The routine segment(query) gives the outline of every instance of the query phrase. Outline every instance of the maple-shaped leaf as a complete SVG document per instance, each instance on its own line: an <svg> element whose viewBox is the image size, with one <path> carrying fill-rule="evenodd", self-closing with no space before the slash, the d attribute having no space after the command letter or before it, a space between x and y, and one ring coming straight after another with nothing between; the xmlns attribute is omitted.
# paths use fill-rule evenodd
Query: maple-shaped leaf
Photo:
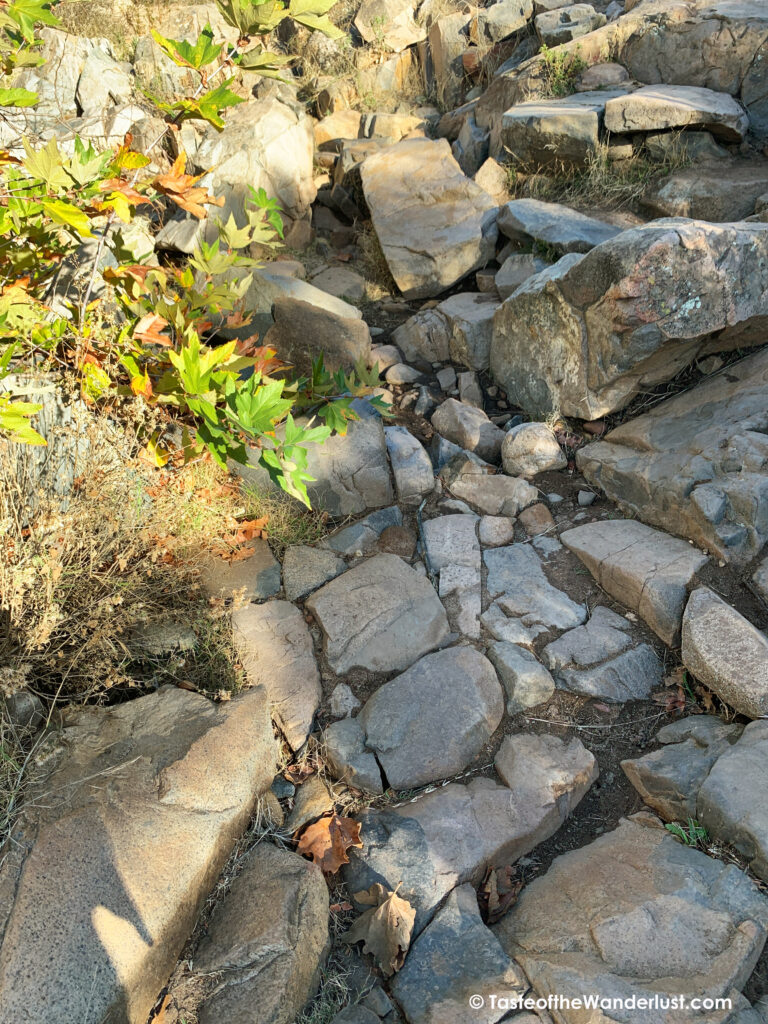
<svg viewBox="0 0 768 1024"><path fill-rule="evenodd" d="M190 175L185 173L186 155L182 152L176 159L168 172L156 176L152 183L157 190L166 196L182 209L200 219L204 219L207 215L204 205L223 206L225 201L223 197L216 198L210 195L204 187L195 187L197 182L205 175Z"/></svg>
<svg viewBox="0 0 768 1024"><path fill-rule="evenodd" d="M54 0L15 0L2 3L4 17L9 19L17 25L25 41L30 45L35 42L35 33L36 25L56 26L60 24L59 19L51 13Z"/></svg>
<svg viewBox="0 0 768 1024"><path fill-rule="evenodd" d="M354 898L359 904L371 905L371 909L365 911L342 937L343 941L349 944L364 942L363 951L371 954L385 976L389 977L402 967L410 945L416 911L408 901L397 895L397 890L391 891L376 882L369 890L354 894Z"/></svg>
<svg viewBox="0 0 768 1024"><path fill-rule="evenodd" d="M229 86L235 79L231 78L215 88L197 97L188 97L169 103L154 99L156 106L167 113L174 115L173 121L177 123L184 120L195 119L204 120L221 131L224 127L224 122L220 116L220 111L246 101L230 90Z"/></svg>
<svg viewBox="0 0 768 1024"><path fill-rule="evenodd" d="M156 314L149 313L142 317L135 326L133 334L134 338L146 344L157 344L166 347L171 344L171 339L166 335L161 332L168 326L168 321Z"/></svg>
<svg viewBox="0 0 768 1024"><path fill-rule="evenodd" d="M335 874L343 864L350 863L346 851L352 847L362 848L363 844L360 838L360 824L353 819L341 817L334 813L330 816L322 818L306 828L299 838L297 849L299 853L312 859L327 874Z"/></svg>
<svg viewBox="0 0 768 1024"><path fill-rule="evenodd" d="M213 44L213 33L210 24L206 24L194 44L181 40L168 39L164 37L153 28L151 34L156 43L177 66L187 67L198 70L216 61L221 53L222 44Z"/></svg>

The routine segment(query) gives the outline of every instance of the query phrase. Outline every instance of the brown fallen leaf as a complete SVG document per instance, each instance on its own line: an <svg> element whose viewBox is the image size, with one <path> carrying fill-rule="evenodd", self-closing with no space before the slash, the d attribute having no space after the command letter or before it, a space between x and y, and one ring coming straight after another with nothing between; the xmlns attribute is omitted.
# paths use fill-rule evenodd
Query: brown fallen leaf
<svg viewBox="0 0 768 1024"><path fill-rule="evenodd" d="M370 904L371 908L363 913L341 938L348 944L364 942L363 950L372 955L385 976L389 977L402 967L410 945L416 910L395 891L388 890L379 883L375 883L370 889L354 895L356 901L365 905Z"/></svg>
<svg viewBox="0 0 768 1024"><path fill-rule="evenodd" d="M360 838L360 824L353 819L340 817L335 813L319 820L305 829L299 839L297 849L299 853L310 858L319 865L325 874L335 874L343 864L350 863L346 851L352 847L362 848L363 844Z"/></svg>
<svg viewBox="0 0 768 1024"><path fill-rule="evenodd" d="M329 911L332 913L340 913L347 912L353 910L352 904L347 901L343 901L338 903L334 903L329 906Z"/></svg>

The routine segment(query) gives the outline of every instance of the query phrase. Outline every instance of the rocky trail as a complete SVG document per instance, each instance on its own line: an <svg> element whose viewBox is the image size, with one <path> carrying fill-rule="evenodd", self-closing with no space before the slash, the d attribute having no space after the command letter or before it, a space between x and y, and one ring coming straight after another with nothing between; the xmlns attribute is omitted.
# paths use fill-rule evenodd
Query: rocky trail
<svg viewBox="0 0 768 1024"><path fill-rule="evenodd" d="M651 0L571 5L553 0L502 0L485 7L365 0L355 15L358 69L343 75L338 44L318 36L286 43L316 64L314 118L293 86L262 83L220 131L182 128L180 143L233 205L248 183L264 187L286 210L288 251L256 271L247 297L267 344L300 368L322 352L331 369L379 365L389 418L360 401L348 432L308 451L312 501L330 515L327 537L276 553L260 538L250 559L200 566L209 596L230 606L235 644L249 686L225 702L169 685L120 705L73 710L54 739L0 868L0 1020L22 1024L496 1024L684 1024L765 1024L768 1016L768 78L768 8L756 0ZM145 39L127 63L108 42L50 33L67 74L41 78L55 125L111 138L153 127L135 103L134 78L172 74ZM192 250L200 222L178 215L152 232L151 245L178 260ZM611 187L638 160L657 169L634 194L613 202ZM165 12L177 35L215 17L204 4ZM598 161L608 169L589 193L556 202L563 180L580 180ZM404 83L411 71L440 108L409 100ZM344 936L372 908L381 932ZM399 93L406 98L371 111L362 99ZM157 641L170 658L181 639L174 632ZM245 481L265 486L264 472L247 466ZM598 1009L576 1005L589 995L604 1001ZM35 713L22 693L15 714ZM103 114L105 74L112 106Z"/></svg>

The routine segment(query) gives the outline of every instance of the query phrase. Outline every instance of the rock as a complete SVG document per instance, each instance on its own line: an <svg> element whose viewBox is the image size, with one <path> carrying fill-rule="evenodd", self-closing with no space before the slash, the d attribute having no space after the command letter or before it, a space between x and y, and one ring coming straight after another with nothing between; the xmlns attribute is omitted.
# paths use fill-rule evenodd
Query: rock
<svg viewBox="0 0 768 1024"><path fill-rule="evenodd" d="M666 998L671 991L686 999L738 997L764 946L768 924L768 902L740 869L683 846L646 817L638 816L584 847L558 857L545 875L526 886L516 904L494 930L506 952L520 964L532 986L534 997L564 996L573 998L588 992L603 998ZM731 1019L731 1008L711 1013L712 1024L724 1024ZM657 1024L671 1020L668 1013L660 1010L644 1018ZM678 1012L679 1021L693 1021L700 1014L695 1010Z"/></svg>
<svg viewBox="0 0 768 1024"><path fill-rule="evenodd" d="M344 555L358 557L375 547L381 534L389 527L402 525L402 513L396 505L372 513L355 523L343 528L321 541L321 545Z"/></svg>
<svg viewBox="0 0 768 1024"><path fill-rule="evenodd" d="M536 31L542 43L550 47L555 47L585 35L606 24L606 18L604 14L596 12L590 4L578 3L551 11L540 13L534 20Z"/></svg>
<svg viewBox="0 0 768 1024"><path fill-rule="evenodd" d="M512 476L520 476L530 479L541 472L566 468L567 460L551 427L544 423L522 423L506 432L501 449L501 455L504 472Z"/></svg>
<svg viewBox="0 0 768 1024"><path fill-rule="evenodd" d="M494 759L494 765L500 777L513 793L519 804L528 793L534 814L541 814L546 807L549 818L548 827L558 818L560 824L569 816L598 777L599 772L595 756L576 737L567 741L551 735L517 734L506 736Z"/></svg>
<svg viewBox="0 0 768 1024"><path fill-rule="evenodd" d="M273 714L290 747L295 751L303 745L311 729L313 718L322 697L319 673L314 656L312 638L300 610L287 601L274 601L259 605L250 604L236 610L232 617L235 645L250 684L263 686L269 696Z"/></svg>
<svg viewBox="0 0 768 1024"><path fill-rule="evenodd" d="M431 77L434 82L435 91L440 107L449 111L461 104L463 93L464 67L462 57L469 45L468 31L472 18L463 12L438 16L430 27L428 35L428 50L431 61L431 74L427 73L427 83Z"/></svg>
<svg viewBox="0 0 768 1024"><path fill-rule="evenodd" d="M530 253L521 253L511 255L505 260L495 277L495 284L501 299L504 300L514 293L520 286L533 275L546 269L548 265L545 261L534 256Z"/></svg>
<svg viewBox="0 0 768 1024"><path fill-rule="evenodd" d="M501 474L494 475L488 474L488 465L479 465L461 453L453 457L443 468L440 475L446 489L457 498L464 499L480 514L514 516L538 496L537 490L521 478L514 478Z"/></svg>
<svg viewBox="0 0 768 1024"><path fill-rule="evenodd" d="M458 514L441 516L423 522L423 533L426 549L426 555L431 571L437 572L454 565L472 568L479 571L481 564L481 554L476 532L477 518L473 515Z"/></svg>
<svg viewBox="0 0 768 1024"><path fill-rule="evenodd" d="M134 657L156 659L179 652L194 650L199 640L194 630L186 624L169 620L146 623L133 629L126 639L126 645Z"/></svg>
<svg viewBox="0 0 768 1024"><path fill-rule="evenodd" d="M584 490L579 490L577 497L577 502L580 507L588 507L592 505L596 499L597 495L593 492Z"/></svg>
<svg viewBox="0 0 768 1024"><path fill-rule="evenodd" d="M4 698L4 714L8 721L18 730L28 730L35 729L41 725L45 719L44 707L42 701L34 694L25 690L20 690Z"/></svg>
<svg viewBox="0 0 768 1024"><path fill-rule="evenodd" d="M464 566L450 565L441 570L439 581L439 596L446 610L451 628L455 633L471 639L480 639L480 616L482 608L482 583L479 569L472 569Z"/></svg>
<svg viewBox="0 0 768 1024"><path fill-rule="evenodd" d="M623 95L625 90L612 90L585 92L551 99L537 100L516 104L502 115L500 140L519 169L535 171L552 165L559 166L583 167L596 155L600 143L606 103L612 98Z"/></svg>
<svg viewBox="0 0 768 1024"><path fill-rule="evenodd" d="M402 350L406 358L412 360L423 359L430 362L444 362L450 360L478 370L488 369L493 319L497 305L495 297L480 293L462 292L448 298L434 308L420 311L392 334L393 339Z"/></svg>
<svg viewBox="0 0 768 1024"><path fill-rule="evenodd" d="M555 685L552 676L531 652L518 645L498 640L489 647L488 656L495 667L504 686L507 697L507 713L513 715L546 702L554 695Z"/></svg>
<svg viewBox="0 0 768 1024"><path fill-rule="evenodd" d="M749 118L742 105L726 93L699 87L663 84L646 86L622 96L609 99L606 105L604 118L606 130L614 133L643 132L692 127L703 128L727 142L741 142L749 127Z"/></svg>
<svg viewBox="0 0 768 1024"><path fill-rule="evenodd" d="M536 199L515 199L501 207L498 217L498 228L509 240L528 244L535 242L543 243L560 253L585 253L620 234L622 230L614 225L585 215L560 204L544 202Z"/></svg>
<svg viewBox="0 0 768 1024"><path fill-rule="evenodd" d="M436 375L439 386L443 392L449 392L455 389L457 385L457 377L456 372L453 367L444 367L442 370L438 371Z"/></svg>
<svg viewBox="0 0 768 1024"><path fill-rule="evenodd" d="M431 460L420 442L403 426L385 427L385 437L396 488L398 499L402 504L409 505L418 504L424 496L433 490L435 481Z"/></svg>
<svg viewBox="0 0 768 1024"><path fill-rule="evenodd" d="M394 525L383 530L379 538L378 547L379 551L397 555L406 560L411 560L415 553L417 542L416 534L409 527Z"/></svg>
<svg viewBox="0 0 768 1024"><path fill-rule="evenodd" d="M667 821L685 821L698 818L697 799L700 788L720 755L740 738L744 726L734 724L729 725L712 716L692 716L665 726L656 737L664 746L660 749L637 759L628 759L621 762L622 769L645 803Z"/></svg>
<svg viewBox="0 0 768 1024"><path fill-rule="evenodd" d="M317 147L322 149L329 143L336 144L340 140L357 139L360 135L362 117L359 111L347 109L339 109L327 115L317 122L314 127L314 136Z"/></svg>
<svg viewBox="0 0 768 1024"><path fill-rule="evenodd" d="M424 379L423 373L415 368L403 363L399 363L391 367L386 371L385 378L388 384L393 385L408 385L416 383Z"/></svg>
<svg viewBox="0 0 768 1024"><path fill-rule="evenodd" d="M82 114L86 116L93 113L101 113L105 105L111 102L117 105L129 103L133 97L134 83L130 63L117 61L97 46L88 53L77 83L76 98Z"/></svg>
<svg viewBox="0 0 768 1024"><path fill-rule="evenodd" d="M752 580L759 595L766 604L768 604L768 558L764 558L752 576Z"/></svg>
<svg viewBox="0 0 768 1024"><path fill-rule="evenodd" d="M482 8L477 12L476 29L478 39L493 43L499 42L527 27L533 13L533 0L501 0L486 8Z"/></svg>
<svg viewBox="0 0 768 1024"><path fill-rule="evenodd" d="M326 653L333 671L341 675L355 666L373 671L401 671L438 645L449 632L446 614L430 583L395 555L379 554L354 567L324 586L307 600L306 604L324 631Z"/></svg>
<svg viewBox="0 0 768 1024"><path fill-rule="evenodd" d="M537 503L520 512L518 519L529 537L536 537L545 534L552 534L556 532L555 522L547 506L542 503Z"/></svg>
<svg viewBox="0 0 768 1024"><path fill-rule="evenodd" d="M322 778L318 775L312 775L298 787L293 808L285 823L285 829L293 835L301 831L305 826L321 817L332 809L334 801L331 794Z"/></svg>
<svg viewBox="0 0 768 1024"><path fill-rule="evenodd" d="M351 786L372 794L381 794L383 790L381 770L374 754L366 748L366 736L360 717L346 718L327 727L323 734L323 751L330 770L335 778Z"/></svg>
<svg viewBox="0 0 768 1024"><path fill-rule="evenodd" d="M482 389L479 382L477 375L474 371L465 371L458 374L458 382L459 398L462 403L473 406L482 410L484 402Z"/></svg>
<svg viewBox="0 0 768 1024"><path fill-rule="evenodd" d="M453 155L463 172L469 177L473 177L488 158L489 144L489 133L484 129L479 128L471 114L465 118L457 139L453 143L451 149ZM500 6L502 0L495 6Z"/></svg>
<svg viewBox="0 0 768 1024"><path fill-rule="evenodd" d="M378 366L380 373L398 363L402 362L402 354L396 345L374 345L371 350L371 366Z"/></svg>
<svg viewBox="0 0 768 1024"><path fill-rule="evenodd" d="M706 587L700 587L692 592L685 609L682 627L682 659L686 667L702 683L738 712L752 718L768 715L768 639L737 611Z"/></svg>
<svg viewBox="0 0 768 1024"><path fill-rule="evenodd" d="M411 0L364 0L355 18L354 24L364 41L397 53L426 38L426 30L417 23L414 17L416 4Z"/></svg>
<svg viewBox="0 0 768 1024"><path fill-rule="evenodd" d="M344 683L340 683L335 686L331 695L329 704L330 708L330 713L335 717L346 717L359 708L361 704L348 685Z"/></svg>
<svg viewBox="0 0 768 1024"><path fill-rule="evenodd" d="M314 286L328 293L349 302L354 303L364 301L366 294L366 282L364 277L354 271L342 266L332 266L312 276L311 281Z"/></svg>
<svg viewBox="0 0 768 1024"><path fill-rule="evenodd" d="M204 1003L199 1018L202 1024L213 1024L225 1020L230 1024L251 1024L254 1020L254 1005L258 1006L258 1020L267 1024L291 1024L317 989L321 971L330 945L328 933L328 890L319 867L291 852L262 841L245 855L245 863L226 896L214 910L208 930L197 951L193 971L197 974L220 974L220 980Z"/></svg>
<svg viewBox="0 0 768 1024"><path fill-rule="evenodd" d="M491 462L498 462L502 445L505 435L496 425L492 423L483 411L450 398L439 406L431 421L434 428L441 436L457 444L462 448L477 453L481 458Z"/></svg>
<svg viewBox="0 0 768 1024"><path fill-rule="evenodd" d="M510 544L514 538L514 518L503 516L495 516L485 515L480 520L478 532L480 542L483 547L498 547Z"/></svg>
<svg viewBox="0 0 768 1024"><path fill-rule="evenodd" d="M629 84L630 76L626 69L620 64L609 62L604 62L588 66L580 75L576 87L578 93L591 92L595 90L604 90Z"/></svg>
<svg viewBox="0 0 768 1024"><path fill-rule="evenodd" d="M0 1019L96 1024L108 1017L143 1024L162 989L235 842L246 827L256 798L270 788L277 760L266 691L260 686L222 705L175 687L164 687L155 693L107 709L90 707L68 715L56 756L48 759L46 776L27 788L24 808L0 872L3 941L0 950Z"/></svg>
<svg viewBox="0 0 768 1024"><path fill-rule="evenodd" d="M549 736L538 753L531 742L526 743L526 755L537 758L530 771L520 758L511 768L508 787L486 778L477 778L466 784L450 783L403 806L363 813L361 832L364 848L349 850L350 862L341 871L349 893L359 892L378 881L393 890L402 882L398 893L416 908L414 935L419 935L441 901L455 886L469 882L478 886L489 866L498 867L512 864L554 834L579 802L589 786L582 761L574 771L572 749L560 740L564 760L552 765L554 747ZM522 737L528 742L539 737Z"/></svg>
<svg viewBox="0 0 768 1024"><path fill-rule="evenodd" d="M411 1024L434 1024L438 1021L453 1024L467 1019L467 1007L472 1006L472 1020L482 1024L494 1024L507 1012L494 1004L494 1000L487 997L503 992L508 998L524 994L528 984L514 963L503 951L498 941L481 919L475 892L471 885L466 884L456 888L449 896L445 904L411 947L404 967L395 976L392 983L392 993ZM478 996L489 1004L476 1012L470 997L477 1000Z"/></svg>
<svg viewBox="0 0 768 1024"><path fill-rule="evenodd" d="M362 312L355 306L307 282L280 272L277 262L268 264L264 269L248 269L252 276L252 283L245 296L246 307L253 312L271 314L274 304L282 299L292 299L308 304L344 320L362 319Z"/></svg>
<svg viewBox="0 0 768 1024"><path fill-rule="evenodd" d="M732 166L719 161L723 165L711 168L699 166L678 171L660 181L642 197L642 206L658 217L682 217L707 220L711 222L731 222L745 219L755 212L756 202L768 187L768 168L763 164L755 166L736 164Z"/></svg>
<svg viewBox="0 0 768 1024"><path fill-rule="evenodd" d="M626 422L577 454L577 465L591 484L602 489L608 497L639 518L683 536L737 565L747 564L768 540L768 525L758 512L766 500L765 460L768 455L768 351L762 350L736 363L690 390L659 404L649 412Z"/></svg>
<svg viewBox="0 0 768 1024"><path fill-rule="evenodd" d="M532 278L497 310L491 352L491 371L513 401L536 414L558 408L562 414L592 420L624 405L634 394L670 377L699 354L755 344L762 338L760 326L767 314L768 261L758 254L768 253L768 224L711 225L700 221L664 220L628 230L601 245L553 278L541 273ZM637 285L639 273L644 281L664 268L653 289Z"/></svg>
<svg viewBox="0 0 768 1024"><path fill-rule="evenodd" d="M474 181L496 201L501 204L507 199L509 190L509 176L507 170L496 160L490 157L482 164L474 176Z"/></svg>
<svg viewBox="0 0 768 1024"><path fill-rule="evenodd" d="M378 136L388 138L396 142L405 137L413 137L419 134L423 135L428 125L428 119L417 114L377 112L373 117L370 129L371 136Z"/></svg>
<svg viewBox="0 0 768 1024"><path fill-rule="evenodd" d="M394 1010L394 1005L381 986L378 982L367 992L363 999L363 1005L367 1008L373 1010L380 1017L384 1017Z"/></svg>
<svg viewBox="0 0 768 1024"><path fill-rule="evenodd" d="M607 520L588 524L563 532L560 536L561 542L578 556L606 592L641 616L665 643L673 645L678 637L688 590L696 574L706 563L707 557L685 542L632 520Z"/></svg>
<svg viewBox="0 0 768 1024"><path fill-rule="evenodd" d="M641 644L599 665L585 669L564 668L556 674L557 688L588 697L594 697L609 703L622 703L635 700L647 700L654 689L663 683L663 667L653 649L648 644Z"/></svg>
<svg viewBox="0 0 768 1024"><path fill-rule="evenodd" d="M292 545L286 549L283 561L283 584L286 598L290 601L301 600L325 583L339 575L346 567L346 563L332 551L305 545Z"/></svg>
<svg viewBox="0 0 768 1024"><path fill-rule="evenodd" d="M402 141L384 152L369 156L362 166L362 181L374 228L391 273L406 299L425 298L439 294L493 257L497 234L495 221L496 207L491 197L472 181L463 176L445 140L410 139Z"/></svg>
<svg viewBox="0 0 768 1024"><path fill-rule="evenodd" d="M371 1010L359 1004L355 1004L347 1007L338 1014L333 1017L329 1024L379 1024L380 1018Z"/></svg>
<svg viewBox="0 0 768 1024"><path fill-rule="evenodd" d="M486 584L489 598L497 600L500 607L508 616L519 618L524 627L540 626L544 629L569 629L584 623L587 609L550 584L544 572L539 556L531 546L520 543L501 548L489 549L483 552L483 558L488 574Z"/></svg>
<svg viewBox="0 0 768 1024"><path fill-rule="evenodd" d="M248 543L254 552L249 558L231 562L213 555L202 557L199 561L202 586L209 597L231 599L241 602L269 598L278 593L281 586L281 569L266 540L256 539Z"/></svg>
<svg viewBox="0 0 768 1024"><path fill-rule="evenodd" d="M366 745L373 749L390 785L396 789L410 789L460 773L477 757L499 724L504 712L502 690L492 665L478 652L468 647L457 647L427 655L402 674L379 688L362 708L359 718L366 733Z"/></svg>
<svg viewBox="0 0 768 1024"><path fill-rule="evenodd" d="M370 360L371 342L368 326L363 320L355 318L343 319L328 311L287 296L276 301L272 311L275 322L264 337L264 343L275 350L282 360L296 367L297 372L306 375L311 374L313 362L322 354L326 368L333 372L339 369L351 369L360 359L366 363Z"/></svg>

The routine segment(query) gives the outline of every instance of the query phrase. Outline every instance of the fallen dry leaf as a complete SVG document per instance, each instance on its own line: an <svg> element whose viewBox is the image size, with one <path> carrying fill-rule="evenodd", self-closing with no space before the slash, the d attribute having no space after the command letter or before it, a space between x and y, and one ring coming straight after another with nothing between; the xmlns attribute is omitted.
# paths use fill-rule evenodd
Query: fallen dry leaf
<svg viewBox="0 0 768 1024"><path fill-rule="evenodd" d="M364 905L371 904L371 908L363 913L342 937L343 941L349 944L364 942L363 951L371 954L385 976L389 977L403 966L410 944L415 918L415 909L395 891L389 891L379 883L375 883L369 890L355 894L354 899Z"/></svg>
<svg viewBox="0 0 768 1024"><path fill-rule="evenodd" d="M331 816L322 818L306 828L299 838L297 849L299 853L310 858L319 865L325 874L335 874L343 864L350 863L346 851L352 847L362 848L363 844L360 838L360 824L353 819L340 817L335 813Z"/></svg>
<svg viewBox="0 0 768 1024"><path fill-rule="evenodd" d="M498 922L515 903L523 885L522 881L515 877L515 870L511 865L496 869L490 868L483 883L478 892L478 900L483 920L489 925Z"/></svg>

